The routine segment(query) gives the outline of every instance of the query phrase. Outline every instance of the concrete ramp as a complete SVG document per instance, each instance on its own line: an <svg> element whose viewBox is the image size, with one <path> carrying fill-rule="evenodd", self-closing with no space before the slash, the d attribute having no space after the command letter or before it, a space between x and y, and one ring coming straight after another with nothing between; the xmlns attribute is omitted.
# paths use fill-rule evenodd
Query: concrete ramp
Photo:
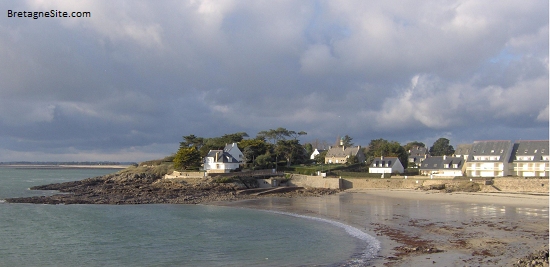
<svg viewBox="0 0 550 267"><path fill-rule="evenodd" d="M305 189L302 187L277 187L261 192L259 192L252 195L255 195L257 196L264 195L278 193L282 193L294 191L302 189Z"/></svg>
<svg viewBox="0 0 550 267"><path fill-rule="evenodd" d="M277 187L273 188L258 188L242 190L238 191L237 194L247 194L255 196L265 195L269 194L282 193L294 191L302 189L304 189L304 187Z"/></svg>

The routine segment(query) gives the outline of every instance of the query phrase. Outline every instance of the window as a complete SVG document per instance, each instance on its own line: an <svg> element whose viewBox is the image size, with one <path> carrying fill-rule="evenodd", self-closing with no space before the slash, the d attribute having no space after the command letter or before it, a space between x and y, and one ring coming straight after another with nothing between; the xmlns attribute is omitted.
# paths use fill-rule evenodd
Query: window
<svg viewBox="0 0 550 267"><path fill-rule="evenodd" d="M458 168L458 164L453 164L453 168Z"/></svg>
<svg viewBox="0 0 550 267"><path fill-rule="evenodd" d="M495 151L496 150L491 150L491 153L494 153Z"/></svg>

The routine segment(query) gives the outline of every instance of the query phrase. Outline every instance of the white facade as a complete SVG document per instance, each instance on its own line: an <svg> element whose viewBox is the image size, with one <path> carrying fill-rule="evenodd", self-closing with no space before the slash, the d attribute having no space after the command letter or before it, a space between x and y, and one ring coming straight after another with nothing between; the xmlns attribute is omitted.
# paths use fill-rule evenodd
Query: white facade
<svg viewBox="0 0 550 267"><path fill-rule="evenodd" d="M472 147L472 150L466 163L466 175L470 177L501 177L508 176L509 172L509 166L510 156L512 152L512 141L475 141Z"/></svg>
<svg viewBox="0 0 550 267"><path fill-rule="evenodd" d="M236 159L230 154L221 150L210 150L209 154L204 159L203 164L204 162L204 170L210 173L228 173L232 170L238 169L240 164L237 159Z"/></svg>
<svg viewBox="0 0 550 267"><path fill-rule="evenodd" d="M404 168L399 159L400 158L394 157L382 157L378 158L375 158L369 167L369 173L381 173L379 174L387 173L391 174L392 173L404 173Z"/></svg>
<svg viewBox="0 0 550 267"><path fill-rule="evenodd" d="M523 177L549 177L549 141L545 140L532 141L522 140L514 144L514 149L512 155L512 162L510 165L510 171L512 175Z"/></svg>

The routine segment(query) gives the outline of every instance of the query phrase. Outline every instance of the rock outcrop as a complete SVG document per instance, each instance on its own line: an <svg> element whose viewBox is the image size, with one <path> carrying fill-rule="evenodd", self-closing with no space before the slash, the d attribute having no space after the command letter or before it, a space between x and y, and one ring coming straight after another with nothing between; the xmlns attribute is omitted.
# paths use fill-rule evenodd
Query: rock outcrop
<svg viewBox="0 0 550 267"><path fill-rule="evenodd" d="M257 198L261 196L242 194L238 194L239 186L232 183L218 183L210 179L203 179L198 182L187 182L183 180L164 180L161 175L151 172L143 172L139 173L126 171L116 173L98 177L90 178L79 181L52 184L32 187L31 190L56 190L62 193L49 196L41 196L5 199L10 203L62 204L154 204L158 203L173 204L195 204L207 202ZM302 189L291 192L269 194L265 196L282 196L286 197L307 196L316 196L336 193L340 190Z"/></svg>

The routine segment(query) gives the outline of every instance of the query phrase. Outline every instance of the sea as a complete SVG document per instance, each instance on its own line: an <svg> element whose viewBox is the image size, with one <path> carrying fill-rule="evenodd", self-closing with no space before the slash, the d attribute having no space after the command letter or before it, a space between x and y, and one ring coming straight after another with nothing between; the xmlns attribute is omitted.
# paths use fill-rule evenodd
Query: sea
<svg viewBox="0 0 550 267"><path fill-rule="evenodd" d="M289 213L207 205L184 205L162 204L140 205L66 205L14 204L5 202L5 198L50 195L58 192L29 190L31 186L79 180L119 171L115 169L82 169L56 168L39 169L0 167L0 266L365 266L380 246L377 240L357 229L339 222Z"/></svg>

